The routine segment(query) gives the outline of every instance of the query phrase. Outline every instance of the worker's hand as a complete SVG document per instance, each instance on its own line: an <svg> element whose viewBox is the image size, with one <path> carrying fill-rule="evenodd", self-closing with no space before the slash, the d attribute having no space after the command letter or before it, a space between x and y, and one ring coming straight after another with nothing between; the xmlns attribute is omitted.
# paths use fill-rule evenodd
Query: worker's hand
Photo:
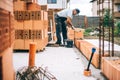
<svg viewBox="0 0 120 80"><path fill-rule="evenodd" d="M73 27L75 32L80 32L81 30L74 27Z"/></svg>
<svg viewBox="0 0 120 80"><path fill-rule="evenodd" d="M75 30L75 27L73 26L70 27L74 30Z"/></svg>

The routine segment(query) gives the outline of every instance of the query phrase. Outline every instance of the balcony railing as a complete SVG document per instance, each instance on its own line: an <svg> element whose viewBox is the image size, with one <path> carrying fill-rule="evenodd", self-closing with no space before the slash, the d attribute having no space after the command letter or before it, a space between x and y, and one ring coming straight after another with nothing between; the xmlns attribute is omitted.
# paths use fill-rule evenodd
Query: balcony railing
<svg viewBox="0 0 120 80"><path fill-rule="evenodd" d="M114 0L115 5L116 4L120 4L120 0Z"/></svg>
<svg viewBox="0 0 120 80"><path fill-rule="evenodd" d="M116 18L120 18L120 12L114 12L114 17Z"/></svg>

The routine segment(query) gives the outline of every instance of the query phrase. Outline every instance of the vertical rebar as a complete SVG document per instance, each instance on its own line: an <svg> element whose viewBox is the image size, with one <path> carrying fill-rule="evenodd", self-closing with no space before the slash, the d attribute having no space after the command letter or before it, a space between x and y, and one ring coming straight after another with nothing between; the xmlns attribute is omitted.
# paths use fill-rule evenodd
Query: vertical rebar
<svg viewBox="0 0 120 80"><path fill-rule="evenodd" d="M100 9L100 1L102 0L98 0L98 3L99 7L98 5L99 10L98 8L99 20L99 30L100 28L99 33L99 68L101 68L101 28L102 20L101 22L102 18L101 20Z"/></svg>
<svg viewBox="0 0 120 80"><path fill-rule="evenodd" d="M9 30L11 30L11 12L9 12ZM11 40L11 31L9 31L9 40L10 44L9 42L9 47L12 45Z"/></svg>
<svg viewBox="0 0 120 80"><path fill-rule="evenodd" d="M114 56L114 0L112 0L112 56Z"/></svg>
<svg viewBox="0 0 120 80"><path fill-rule="evenodd" d="M104 0L102 0L102 56L104 56L104 27L103 23L104 17L103 19L104 14L103 16L105 10L104 9Z"/></svg>
<svg viewBox="0 0 120 80"><path fill-rule="evenodd" d="M105 47L104 43L105 37L104 39L105 33L105 29L103 23L104 17L103 19L104 9L104 0L98 0L98 9L99 7L98 11L100 19L98 20L100 20L99 23L99 29L102 30L98 33L100 34L99 37L99 67L100 69L101 61L101 53L102 51L102 56L104 56L104 47ZM109 44L108 42L108 49L110 55L110 51L111 45L112 47L112 56L114 56L114 0L108 0L108 12L109 16L108 25L108 33L109 35L108 40ZM111 19L110 16L111 18L110 14L112 11L112 22ZM112 37L112 45L111 44L110 46L111 39ZM111 34L111 30L112 32L112 36L110 36ZM102 11L102 16L100 12ZM111 7L111 5L112 6L112 10ZM112 1L112 5L111 4Z"/></svg>
<svg viewBox="0 0 120 80"><path fill-rule="evenodd" d="M108 0L108 8L109 12L108 13L109 17L108 24L109 32L108 30L109 35L108 44L108 52L110 56L110 35L111 29L110 31L111 27L110 22L111 24L110 15L110 0Z"/></svg>

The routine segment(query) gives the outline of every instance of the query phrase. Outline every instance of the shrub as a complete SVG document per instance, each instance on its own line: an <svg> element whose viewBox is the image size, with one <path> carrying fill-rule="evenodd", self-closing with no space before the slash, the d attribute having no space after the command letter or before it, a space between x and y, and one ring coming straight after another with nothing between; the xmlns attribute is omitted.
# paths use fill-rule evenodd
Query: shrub
<svg viewBox="0 0 120 80"><path fill-rule="evenodd" d="M105 9L103 20L103 26L106 27L110 27L112 24L112 15L110 14L110 10L109 9Z"/></svg>
<svg viewBox="0 0 120 80"><path fill-rule="evenodd" d="M86 28L84 34L84 36L89 36L91 34L89 33L93 31L93 29L91 27L90 28Z"/></svg>
<svg viewBox="0 0 120 80"><path fill-rule="evenodd" d="M84 36L89 36L89 32L84 32Z"/></svg>
<svg viewBox="0 0 120 80"><path fill-rule="evenodd" d="M117 21L115 25L116 26L115 31L114 30L115 35L120 35L120 21Z"/></svg>
<svg viewBox="0 0 120 80"><path fill-rule="evenodd" d="M92 32L92 28L88 28L84 30L86 31L84 32L88 32L88 33Z"/></svg>

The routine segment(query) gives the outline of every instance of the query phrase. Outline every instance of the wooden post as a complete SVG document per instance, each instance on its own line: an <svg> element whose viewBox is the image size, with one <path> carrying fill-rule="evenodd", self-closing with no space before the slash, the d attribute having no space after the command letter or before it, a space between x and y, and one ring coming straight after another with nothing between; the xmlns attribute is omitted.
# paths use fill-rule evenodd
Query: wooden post
<svg viewBox="0 0 120 80"><path fill-rule="evenodd" d="M35 60L36 48L36 43L35 42L31 42L30 44L29 53L29 67L31 67L35 66Z"/></svg>

